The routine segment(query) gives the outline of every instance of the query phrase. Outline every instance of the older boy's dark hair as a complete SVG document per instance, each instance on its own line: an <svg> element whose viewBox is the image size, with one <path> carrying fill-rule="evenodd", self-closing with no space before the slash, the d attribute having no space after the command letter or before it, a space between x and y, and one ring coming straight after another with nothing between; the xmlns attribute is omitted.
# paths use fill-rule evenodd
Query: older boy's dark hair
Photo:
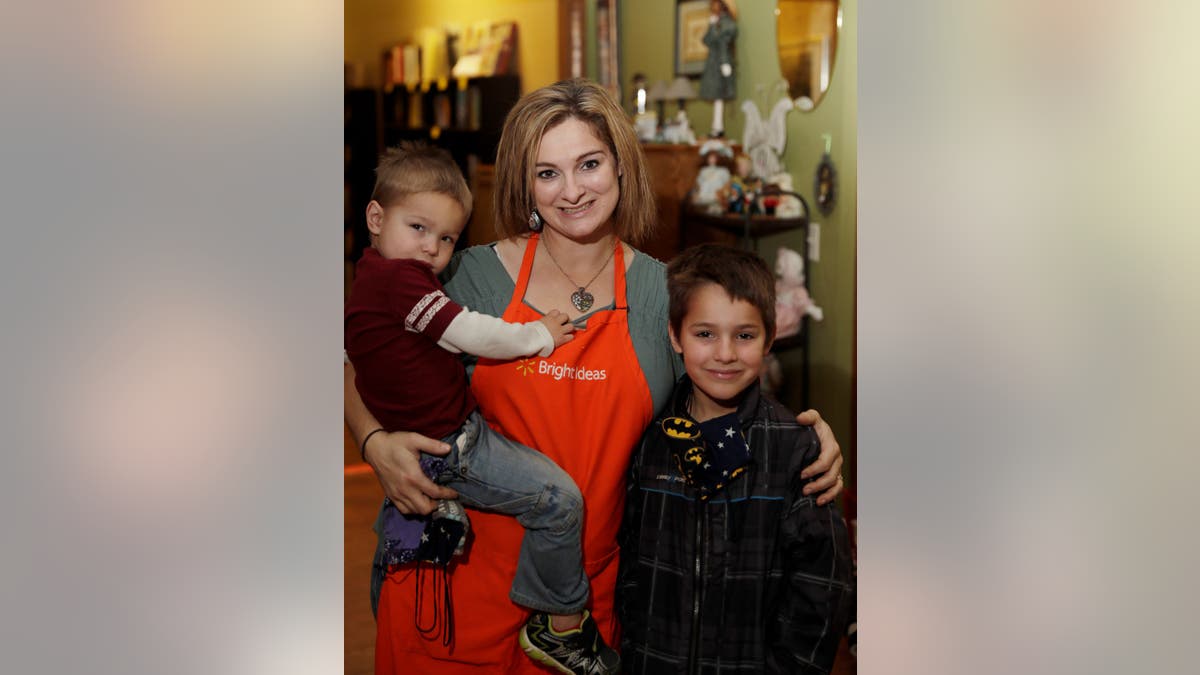
<svg viewBox="0 0 1200 675"><path fill-rule="evenodd" d="M462 207L465 214L469 217L473 206L473 198L461 171L448 152L420 141L404 141L382 153L376 172L376 180L371 198L385 208L395 205L410 195L428 192L443 194L457 201Z"/></svg>
<svg viewBox="0 0 1200 675"><path fill-rule="evenodd" d="M687 249L673 258L667 266L667 282L669 297L669 322L675 333L679 334L691 298L698 289L708 284L715 284L721 287L735 300L744 300L759 310L764 326L768 345L773 340L775 333L775 281L773 275L762 258L752 252L719 244L702 244Z"/></svg>

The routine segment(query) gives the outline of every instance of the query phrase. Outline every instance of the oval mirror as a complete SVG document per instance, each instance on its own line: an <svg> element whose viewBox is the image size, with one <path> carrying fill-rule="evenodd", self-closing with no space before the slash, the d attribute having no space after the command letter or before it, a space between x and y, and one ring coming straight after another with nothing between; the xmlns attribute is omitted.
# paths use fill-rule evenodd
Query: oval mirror
<svg viewBox="0 0 1200 675"><path fill-rule="evenodd" d="M796 100L796 107L801 110L811 110L822 100L830 85L837 48L838 33L842 20L839 0L778 0L776 9L777 45L781 71L789 86L789 95Z"/></svg>

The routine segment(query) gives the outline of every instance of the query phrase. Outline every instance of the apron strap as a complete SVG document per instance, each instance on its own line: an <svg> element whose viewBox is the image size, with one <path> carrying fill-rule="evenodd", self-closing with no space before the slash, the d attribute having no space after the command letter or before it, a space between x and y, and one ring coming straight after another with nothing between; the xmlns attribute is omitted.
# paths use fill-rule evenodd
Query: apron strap
<svg viewBox="0 0 1200 675"><path fill-rule="evenodd" d="M614 264L615 264L614 277L614 304L616 309L623 310L628 310L628 305L626 294L626 285L625 266L623 256L623 247L620 239L615 239Z"/></svg>
<svg viewBox="0 0 1200 675"><path fill-rule="evenodd" d="M510 302L520 303L524 299L531 275L533 263L539 237L539 233L534 232L529 235L524 253L515 288L513 297Z"/></svg>

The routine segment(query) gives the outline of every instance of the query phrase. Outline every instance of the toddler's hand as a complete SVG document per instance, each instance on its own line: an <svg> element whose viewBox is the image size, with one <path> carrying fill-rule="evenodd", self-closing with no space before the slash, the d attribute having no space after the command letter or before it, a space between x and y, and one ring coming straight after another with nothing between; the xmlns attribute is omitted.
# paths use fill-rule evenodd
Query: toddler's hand
<svg viewBox="0 0 1200 675"><path fill-rule="evenodd" d="M549 330L554 342L556 348L572 340L575 327L569 320L568 316L558 310L552 310L539 319Z"/></svg>

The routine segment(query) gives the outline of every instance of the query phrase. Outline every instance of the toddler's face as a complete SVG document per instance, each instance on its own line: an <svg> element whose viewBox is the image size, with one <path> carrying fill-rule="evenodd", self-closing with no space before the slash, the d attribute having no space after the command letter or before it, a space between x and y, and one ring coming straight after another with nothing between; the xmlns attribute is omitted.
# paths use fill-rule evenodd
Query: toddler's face
<svg viewBox="0 0 1200 675"><path fill-rule="evenodd" d="M431 192L411 194L397 204L385 208L372 200L367 211L369 230L377 236L376 248L384 258L420 260L431 265L435 273L439 273L447 266L466 221L466 215L459 203L448 195Z"/></svg>

